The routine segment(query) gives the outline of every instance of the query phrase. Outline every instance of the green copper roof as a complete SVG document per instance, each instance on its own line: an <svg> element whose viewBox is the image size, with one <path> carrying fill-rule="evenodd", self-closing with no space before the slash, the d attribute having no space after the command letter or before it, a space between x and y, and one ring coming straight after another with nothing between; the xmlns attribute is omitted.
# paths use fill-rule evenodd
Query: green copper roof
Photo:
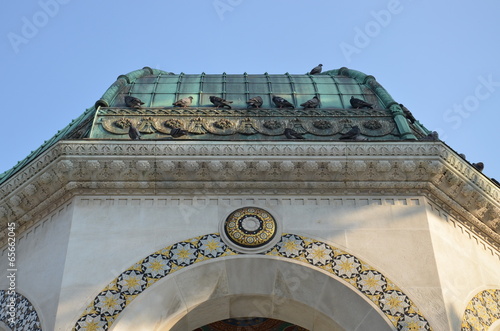
<svg viewBox="0 0 500 331"><path fill-rule="evenodd" d="M399 105L373 77L354 70L343 68L324 72L318 75L274 74L175 74L146 67L119 77L95 104L53 137L12 168L0 175L0 184L60 140L67 139L129 139L127 126L123 124L128 121L137 126L144 139L161 139L170 138L169 134L171 127L179 127L188 130L189 134L179 139L217 140L284 140L283 130L288 127L304 134L307 140L336 140L352 126L359 125L361 132L368 140L415 140L429 133L420 123L410 124L405 118ZM231 109L216 109L208 99L212 95L233 101ZM364 100L374 105L374 110L366 109L360 110L352 109L349 102L351 96ZM271 101L273 95L283 97L295 105L295 109L278 109ZM123 99L128 95L139 98L145 103L141 109L127 108ZM299 105L314 96L319 97L321 103L317 109L303 109ZM173 107L171 103L188 96L193 96L193 104L188 108ZM261 96L264 102L260 109L247 108L246 101L255 96Z"/></svg>
<svg viewBox="0 0 500 331"><path fill-rule="evenodd" d="M153 70L150 74L140 76L136 73L121 76L96 104L103 107L125 107L124 98L128 94L143 100L145 108L166 107L172 107L172 103L179 99L189 96L193 96L193 103L191 107L213 107L208 98L213 95L234 101L233 108L247 108L246 101L255 95L260 95L264 101L262 108L276 108L271 99L272 95L277 95L291 101L298 109L300 104L308 100L313 96L319 96L321 100L321 108L331 108L344 109L351 108L349 101L351 96L365 100L376 105L376 108L389 108L395 102L385 90L376 82L375 78L356 71L345 68L325 72L319 75L265 74L182 74L177 75Z"/></svg>

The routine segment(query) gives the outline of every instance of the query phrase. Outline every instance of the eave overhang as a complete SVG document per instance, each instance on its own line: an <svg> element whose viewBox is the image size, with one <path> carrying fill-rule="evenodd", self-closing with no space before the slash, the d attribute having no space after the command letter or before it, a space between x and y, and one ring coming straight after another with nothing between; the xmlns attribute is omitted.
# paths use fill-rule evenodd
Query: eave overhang
<svg viewBox="0 0 500 331"><path fill-rule="evenodd" d="M0 223L3 231L9 222L15 222L20 233L37 223L75 195L131 195L170 196L270 194L343 196L350 195L364 196L383 195L427 196L446 212L462 222L471 231L500 251L500 189L443 143L438 141L406 142L327 142L275 141L271 142L179 141L112 141L84 140L80 141L60 141L0 186ZM2 232L1 244L5 244L7 230Z"/></svg>

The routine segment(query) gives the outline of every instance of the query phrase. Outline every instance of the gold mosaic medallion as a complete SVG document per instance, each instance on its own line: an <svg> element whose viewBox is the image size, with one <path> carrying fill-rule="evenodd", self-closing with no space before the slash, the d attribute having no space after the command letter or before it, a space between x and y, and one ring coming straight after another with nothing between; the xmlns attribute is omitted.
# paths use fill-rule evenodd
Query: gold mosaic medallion
<svg viewBox="0 0 500 331"><path fill-rule="evenodd" d="M226 220L224 226L225 233L230 240L237 245L249 248L254 248L263 246L272 240L276 233L276 222L273 216L265 210L254 207L245 207L236 210L229 215Z"/></svg>

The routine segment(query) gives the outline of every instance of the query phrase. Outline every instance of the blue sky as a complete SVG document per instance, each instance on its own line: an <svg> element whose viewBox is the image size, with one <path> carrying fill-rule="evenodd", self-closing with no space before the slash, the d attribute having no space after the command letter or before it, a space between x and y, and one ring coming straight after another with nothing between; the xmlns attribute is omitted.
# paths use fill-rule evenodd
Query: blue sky
<svg viewBox="0 0 500 331"><path fill-rule="evenodd" d="M500 179L499 131L500 117L500 19L500 3L496 0L450 3L413 0L332 1L328 0L225 0L113 1L42 0L9 2L8 9L0 13L1 84L4 100L2 107L3 126L0 132L0 172L8 170L88 108L94 104L119 75L147 66L177 73L288 73L303 74L321 62L325 71L345 66L375 76L396 101L404 104L429 130L438 130L441 139L459 153L464 153L470 162L485 162L485 175Z"/></svg>

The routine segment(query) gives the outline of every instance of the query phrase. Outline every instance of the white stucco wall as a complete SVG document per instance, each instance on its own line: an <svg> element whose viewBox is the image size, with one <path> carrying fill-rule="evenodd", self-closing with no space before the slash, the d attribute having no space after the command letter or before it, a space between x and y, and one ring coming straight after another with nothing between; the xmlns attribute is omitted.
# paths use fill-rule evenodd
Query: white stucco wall
<svg viewBox="0 0 500 331"><path fill-rule="evenodd" d="M434 259L423 198L414 197L340 197L260 196L224 197L210 196L188 197L104 197L77 197L74 202L74 214L62 287L57 328L63 330L74 325L77 316L74 311L82 312L93 298L111 281L130 266L153 252L180 241L210 233L219 232L219 224L235 209L245 206L256 206L268 210L283 224L283 233L292 233L319 239L345 250L373 266L401 287L414 301L431 323L445 323L442 319L443 312L434 310L444 304L440 295L438 275ZM434 299L431 303L428 299L429 295Z"/></svg>
<svg viewBox="0 0 500 331"><path fill-rule="evenodd" d="M16 291L26 297L37 311L44 330L50 330L54 328L59 301L60 287L63 277L63 271L65 266L67 245L69 241L73 208L72 204L68 203L27 231L17 236L16 251L16 263L17 267L16 278ZM8 288L7 270L3 267L0 271L0 289L4 290ZM4 246L2 250L0 265L7 266L7 250Z"/></svg>
<svg viewBox="0 0 500 331"><path fill-rule="evenodd" d="M455 219L441 210L433 203L428 200L427 207L435 258L439 267L439 280L444 296L448 316L451 322L451 330L458 330L466 307L470 300L479 292L486 289L500 289L500 254L492 249L480 239L474 235Z"/></svg>
<svg viewBox="0 0 500 331"><path fill-rule="evenodd" d="M153 252L181 241L206 234L219 232L219 224L235 209L246 206L255 206L268 210L282 225L283 233L292 233L322 241L350 253L384 274L409 296L436 330L455 330L459 324L466 304L477 291L489 287L499 287L500 262L490 250L474 237L465 235L457 224L445 219L432 210L426 197L387 197L295 196L243 196L233 197L200 195L195 197L149 196L88 196L76 197L67 205L18 238L17 252L18 272L18 291L31 301L39 313L44 329L70 330L84 310L100 291L123 271ZM0 287L6 288L7 283L5 271L1 270ZM6 252L4 248L1 259L2 265L6 264ZM189 272L189 266L182 273Z"/></svg>

